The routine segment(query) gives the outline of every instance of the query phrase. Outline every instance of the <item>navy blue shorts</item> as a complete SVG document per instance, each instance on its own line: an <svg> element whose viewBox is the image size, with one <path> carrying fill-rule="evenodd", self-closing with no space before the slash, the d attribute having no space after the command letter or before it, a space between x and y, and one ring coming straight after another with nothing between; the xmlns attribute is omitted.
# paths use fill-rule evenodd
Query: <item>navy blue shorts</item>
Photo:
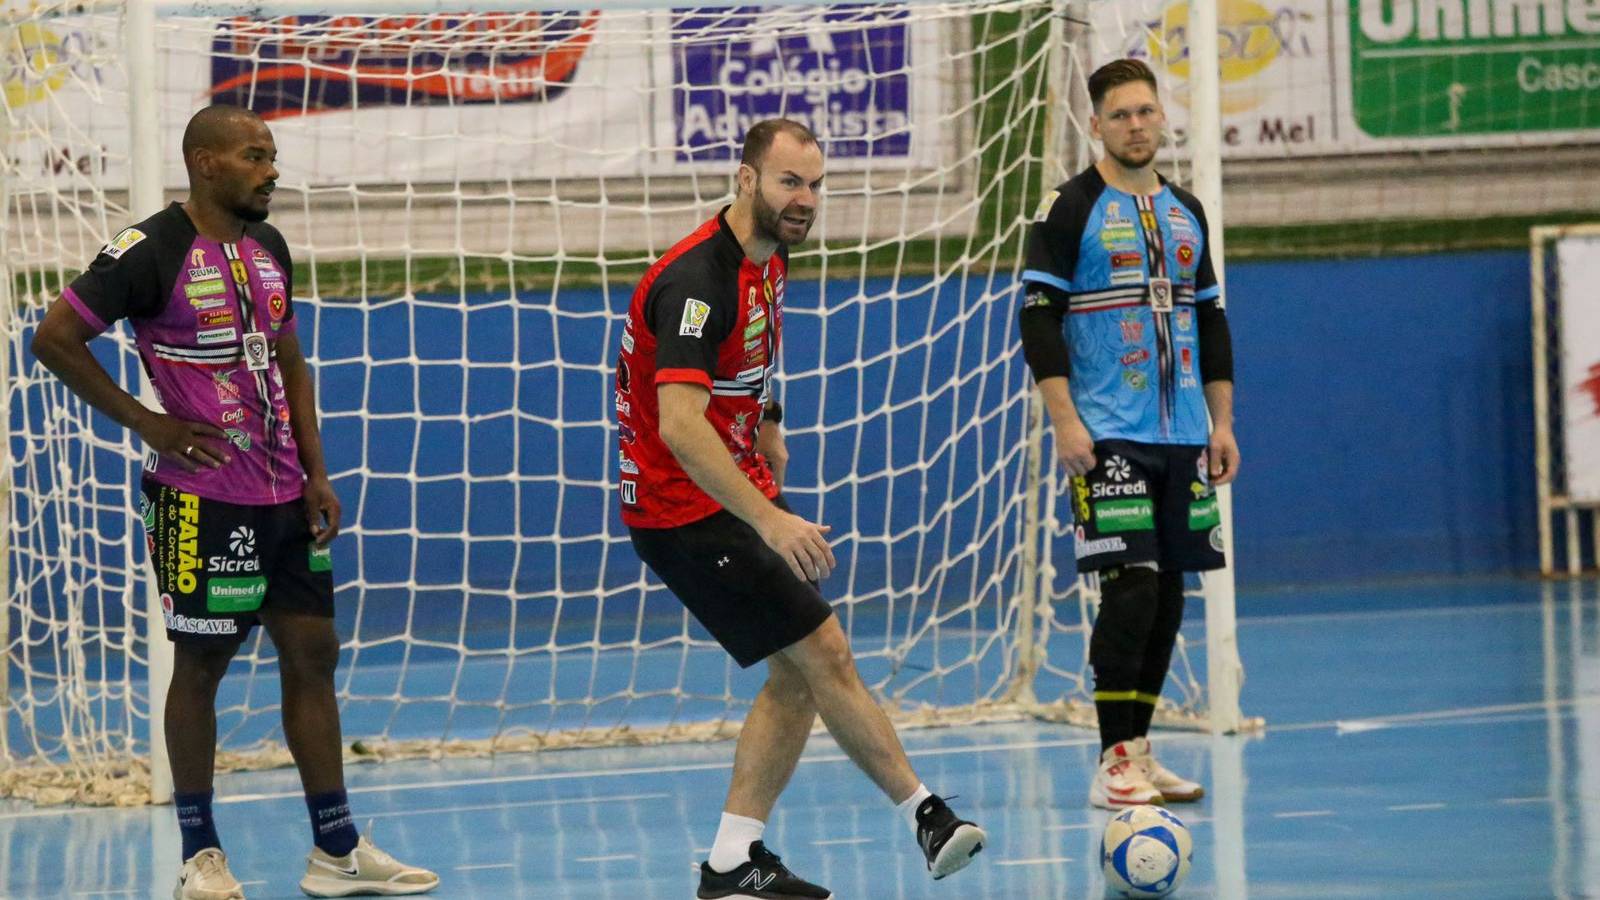
<svg viewBox="0 0 1600 900"><path fill-rule="evenodd" d="M141 486L140 509L152 562L156 571L167 633L174 642L209 643L239 643L257 622L259 609L266 608L298 611L332 618L334 611L332 567L330 549L316 547L303 512L303 500L264 506L239 505L206 499L145 478Z"/></svg>
<svg viewBox="0 0 1600 900"><path fill-rule="evenodd" d="M1077 564L1079 572L1093 572L1120 565L1154 562L1164 571L1206 571L1225 567L1224 545L1217 500L1209 483L1207 447L1187 445L1145 444L1119 440L1108 440L1095 443L1096 466L1088 474L1071 479L1071 493L1075 527Z"/></svg>

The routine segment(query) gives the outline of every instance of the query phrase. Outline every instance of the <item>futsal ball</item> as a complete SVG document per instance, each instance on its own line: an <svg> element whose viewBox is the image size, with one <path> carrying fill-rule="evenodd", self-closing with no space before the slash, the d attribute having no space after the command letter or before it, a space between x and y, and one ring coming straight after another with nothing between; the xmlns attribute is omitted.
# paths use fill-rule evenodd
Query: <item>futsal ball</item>
<svg viewBox="0 0 1600 900"><path fill-rule="evenodd" d="M1104 830L1101 848L1104 876L1111 895L1127 898L1165 898L1180 886L1188 874L1192 859L1192 837L1186 826L1174 815L1160 807L1144 805L1125 810L1111 819Z"/></svg>

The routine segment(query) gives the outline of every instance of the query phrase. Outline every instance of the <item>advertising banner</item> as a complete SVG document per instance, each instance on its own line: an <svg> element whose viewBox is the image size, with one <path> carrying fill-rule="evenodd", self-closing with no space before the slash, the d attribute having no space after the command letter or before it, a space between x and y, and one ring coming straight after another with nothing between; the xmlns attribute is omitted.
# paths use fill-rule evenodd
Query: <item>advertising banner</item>
<svg viewBox="0 0 1600 900"><path fill-rule="evenodd" d="M1557 242L1556 251L1559 279L1559 323L1561 335L1561 411L1567 494L1576 503L1600 506L1600 235L1566 237Z"/></svg>

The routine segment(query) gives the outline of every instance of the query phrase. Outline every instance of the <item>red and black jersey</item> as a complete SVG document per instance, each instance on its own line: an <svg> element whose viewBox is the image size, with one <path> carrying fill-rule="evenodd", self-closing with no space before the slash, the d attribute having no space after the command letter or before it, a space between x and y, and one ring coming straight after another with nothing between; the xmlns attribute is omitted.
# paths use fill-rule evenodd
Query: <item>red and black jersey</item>
<svg viewBox="0 0 1600 900"><path fill-rule="evenodd" d="M782 247L762 266L749 260L726 222L724 209L672 248L649 269L634 292L621 341L615 400L619 420L622 517L629 527L668 528L698 521L723 509L681 467L659 435L658 385L669 383L699 383L712 393L705 416L753 485L770 498L779 492L765 459L753 449L779 348L788 251Z"/></svg>

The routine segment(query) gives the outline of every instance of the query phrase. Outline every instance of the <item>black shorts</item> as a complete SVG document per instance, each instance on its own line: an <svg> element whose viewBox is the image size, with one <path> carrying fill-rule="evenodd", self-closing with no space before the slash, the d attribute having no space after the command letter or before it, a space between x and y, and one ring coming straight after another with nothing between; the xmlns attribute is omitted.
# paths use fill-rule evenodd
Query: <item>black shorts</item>
<svg viewBox="0 0 1600 900"><path fill-rule="evenodd" d="M806 637L826 621L833 612L815 584L797 577L786 562L762 540L751 526L724 509L702 520L669 529L630 528L631 541L638 555L741 667L747 668ZM774 501L781 509L789 510L780 497Z"/></svg>
<svg viewBox="0 0 1600 900"><path fill-rule="evenodd" d="M141 485L140 510L152 562L155 567L168 637L175 642L208 643L236 643L242 641L257 622L259 609L292 610L332 618L334 610L331 556L328 548L316 548L300 500L276 505L248 506L210 500L160 484L146 477Z"/></svg>
<svg viewBox="0 0 1600 900"><path fill-rule="evenodd" d="M1095 443L1096 466L1085 476L1075 477L1071 486L1078 571L1090 572L1124 564L1156 562L1163 571L1208 571L1225 566L1224 547L1216 496L1209 484L1207 452L1204 446L1145 444L1119 440L1108 440Z"/></svg>

